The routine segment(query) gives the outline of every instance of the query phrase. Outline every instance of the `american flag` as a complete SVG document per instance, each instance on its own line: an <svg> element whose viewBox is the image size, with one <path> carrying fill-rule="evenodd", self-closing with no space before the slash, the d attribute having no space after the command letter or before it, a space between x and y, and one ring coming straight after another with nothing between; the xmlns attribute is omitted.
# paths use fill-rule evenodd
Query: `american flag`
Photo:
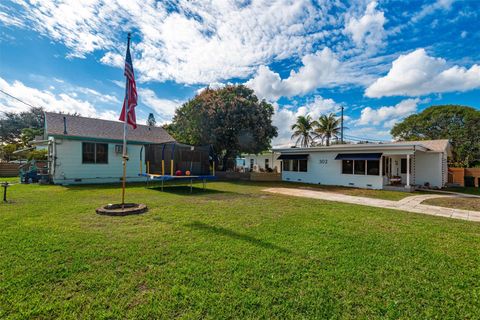
<svg viewBox="0 0 480 320"><path fill-rule="evenodd" d="M125 122L125 114L127 114L127 124L130 124L135 130L137 126L136 123L135 108L137 105L137 93L133 67L132 60L130 52L130 35L129 33L128 38L127 50L126 54L124 75L126 76L126 92L122 110L119 120Z"/></svg>

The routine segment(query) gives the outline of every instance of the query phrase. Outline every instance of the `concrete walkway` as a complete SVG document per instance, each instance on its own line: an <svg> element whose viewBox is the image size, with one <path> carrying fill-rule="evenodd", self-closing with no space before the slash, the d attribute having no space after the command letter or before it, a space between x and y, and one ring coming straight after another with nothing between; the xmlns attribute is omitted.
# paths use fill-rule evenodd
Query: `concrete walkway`
<svg viewBox="0 0 480 320"><path fill-rule="evenodd" d="M439 195L439 194L411 196L398 201L387 200L363 197L353 196L336 193L313 190L292 188L269 188L262 191L291 196L302 197L354 204L405 211L444 217L480 222L480 212L435 206L420 204L425 200L433 198L448 197L460 197L457 195Z"/></svg>

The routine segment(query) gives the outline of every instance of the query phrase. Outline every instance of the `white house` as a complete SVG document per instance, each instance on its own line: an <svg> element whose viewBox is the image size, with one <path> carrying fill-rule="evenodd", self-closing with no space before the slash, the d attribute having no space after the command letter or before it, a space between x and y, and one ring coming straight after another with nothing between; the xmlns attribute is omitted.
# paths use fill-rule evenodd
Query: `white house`
<svg viewBox="0 0 480 320"><path fill-rule="evenodd" d="M123 123L119 122L61 114L45 112L45 120L44 143L48 144L48 162L50 179L56 184L104 183L117 182L121 181L122 173ZM129 158L127 165L127 181L145 181L137 175L145 169L143 148L145 144L170 142L175 140L162 128L139 125L136 129L128 128L127 139L127 151Z"/></svg>
<svg viewBox="0 0 480 320"><path fill-rule="evenodd" d="M318 184L346 186L377 189L396 189L400 188L410 190L417 186L428 186L438 188L444 187L448 180L447 157L451 155L449 140L428 140L424 141L416 141L396 142L381 144L342 144L329 146L302 148L274 149L281 154L279 158L282 162L282 180Z"/></svg>
<svg viewBox="0 0 480 320"><path fill-rule="evenodd" d="M277 159L281 154L271 151L269 152L264 152L258 155L254 154L249 154L243 155L244 163L244 169L247 171L256 171L254 172L262 171L266 171L269 169L279 172L281 171L281 161Z"/></svg>

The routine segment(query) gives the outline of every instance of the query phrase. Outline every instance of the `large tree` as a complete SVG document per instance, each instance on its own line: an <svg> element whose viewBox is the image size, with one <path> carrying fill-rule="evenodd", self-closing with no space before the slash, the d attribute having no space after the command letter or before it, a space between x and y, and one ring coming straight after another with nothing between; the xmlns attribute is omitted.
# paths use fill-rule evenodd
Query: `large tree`
<svg viewBox="0 0 480 320"><path fill-rule="evenodd" d="M409 116L392 128L391 133L394 138L401 140L450 139L453 149L453 157L451 160L451 165L460 166L467 166L475 160L480 158L480 111L470 107L455 105L443 105L439 106L431 106L420 113Z"/></svg>
<svg viewBox="0 0 480 320"><path fill-rule="evenodd" d="M212 144L218 155L222 157L223 168L227 168L227 161L242 153L259 153L270 148L271 139L277 136L277 128L272 125L273 106L263 100L259 100L252 90L242 85L231 85L218 89L206 89L176 110L172 123L165 127L177 141L193 145L199 145Z"/></svg>
<svg viewBox="0 0 480 320"><path fill-rule="evenodd" d="M302 147L309 147L313 143L314 139L314 127L317 123L311 118L310 114L305 116L298 116L296 122L291 126L291 130L293 130L293 135L292 133L291 139L296 139L295 144L296 146L299 145Z"/></svg>
<svg viewBox="0 0 480 320"><path fill-rule="evenodd" d="M13 112L5 112L4 114L0 114L0 143L20 143L32 135L35 134L39 135L43 133L44 121L44 110L41 108L31 108L29 111L17 113ZM26 129L32 129L30 130L24 130ZM23 133L23 139L21 138Z"/></svg>

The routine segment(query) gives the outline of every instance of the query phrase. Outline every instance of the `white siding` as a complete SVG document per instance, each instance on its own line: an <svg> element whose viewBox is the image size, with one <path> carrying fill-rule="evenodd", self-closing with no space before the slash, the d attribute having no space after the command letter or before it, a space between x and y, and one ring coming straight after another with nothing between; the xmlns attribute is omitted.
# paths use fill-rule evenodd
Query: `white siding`
<svg viewBox="0 0 480 320"><path fill-rule="evenodd" d="M82 164L82 142L92 142L87 141L60 139L56 139L55 148L57 158L55 165L55 173L53 177L54 184L96 183L120 182L123 173L122 166L122 154L115 154L115 146L122 143L108 143L108 164ZM127 181L131 182L136 181L145 181L145 178L139 177L140 169L140 153L141 145L128 145L128 149L129 160L127 163ZM142 163L144 173L146 168ZM74 181L80 179L82 181Z"/></svg>
<svg viewBox="0 0 480 320"><path fill-rule="evenodd" d="M443 153L423 152L416 152L415 157L415 181L417 185L423 185L428 182L432 187L438 187L440 188L444 186L444 180L442 172L444 164L442 159Z"/></svg>
<svg viewBox="0 0 480 320"><path fill-rule="evenodd" d="M269 153L267 154L263 154L257 155L249 154L244 156L245 162L245 166L244 166L246 170L249 170L250 168L251 159L253 159L253 163L262 169L265 169L265 160L269 158L269 167L273 170L275 170L275 166L277 168L277 172L280 172L281 165L281 161L280 160L276 160L279 156L278 152L273 154Z"/></svg>
<svg viewBox="0 0 480 320"><path fill-rule="evenodd" d="M342 174L342 160L334 160L338 153L339 152L314 152L309 154L307 168L308 172L302 172L282 171L282 180L287 181L303 182L307 183L331 185L348 186L363 188L383 189L382 176ZM326 163L320 163L320 160L328 162Z"/></svg>

